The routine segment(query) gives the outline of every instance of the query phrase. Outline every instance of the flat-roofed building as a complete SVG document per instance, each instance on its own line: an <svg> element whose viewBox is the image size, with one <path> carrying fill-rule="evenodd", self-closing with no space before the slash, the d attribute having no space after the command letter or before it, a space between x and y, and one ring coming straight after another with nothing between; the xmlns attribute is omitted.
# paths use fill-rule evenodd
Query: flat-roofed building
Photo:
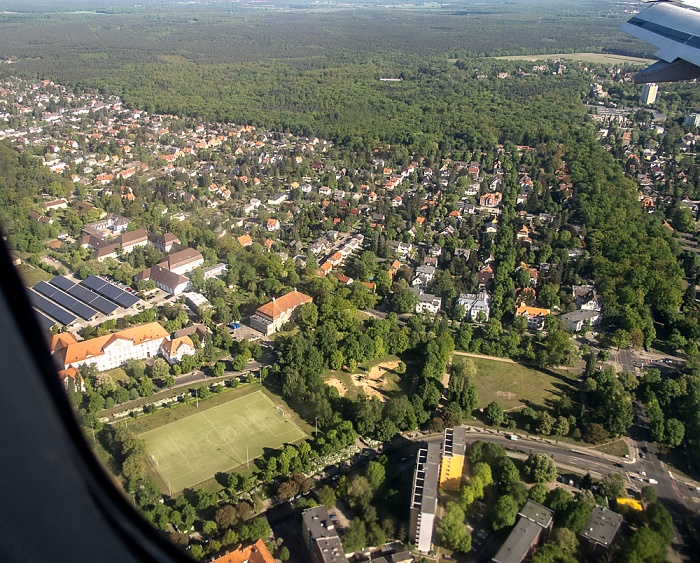
<svg viewBox="0 0 700 563"><path fill-rule="evenodd" d="M228 271L228 265L224 263L218 263L214 265L204 268L203 269L204 278L208 279L221 276Z"/></svg>
<svg viewBox="0 0 700 563"><path fill-rule="evenodd" d="M537 544L543 528L528 519L520 518L506 540L491 561L494 563L521 563L531 552Z"/></svg>
<svg viewBox="0 0 700 563"><path fill-rule="evenodd" d="M615 537L618 532L623 520L622 516L602 506L596 505L593 510L580 535L592 545L593 549L601 548L608 549L613 542Z"/></svg>
<svg viewBox="0 0 700 563"><path fill-rule="evenodd" d="M492 563L520 563L528 557L543 535L547 534L551 529L553 521L553 511L529 499L519 513L519 518L507 539L492 559Z"/></svg>
<svg viewBox="0 0 700 563"><path fill-rule="evenodd" d="M427 553L431 550L433 529L437 507L438 489L438 481L440 469L441 443L431 443L425 448L421 448L418 452L412 490L410 510L410 521L409 536L419 552Z"/></svg>
<svg viewBox="0 0 700 563"><path fill-rule="evenodd" d="M312 563L347 563L348 559L345 553L339 536L325 506L322 505L305 510L302 514L302 523L303 537Z"/></svg>
<svg viewBox="0 0 700 563"><path fill-rule="evenodd" d="M211 303L209 301L205 296L200 293L196 292L185 292L184 295L187 305L195 311L199 311L200 309L205 308L211 307Z"/></svg>
<svg viewBox="0 0 700 563"><path fill-rule="evenodd" d="M460 487L463 470L466 451L466 428L459 425L459 427L445 429L440 469L439 486L445 490L454 491L459 491Z"/></svg>
<svg viewBox="0 0 700 563"><path fill-rule="evenodd" d="M311 297L295 290L291 292L262 306L258 308L254 314L250 317L250 326L268 336L280 330L283 325L292 319L294 312L301 306L313 301Z"/></svg>

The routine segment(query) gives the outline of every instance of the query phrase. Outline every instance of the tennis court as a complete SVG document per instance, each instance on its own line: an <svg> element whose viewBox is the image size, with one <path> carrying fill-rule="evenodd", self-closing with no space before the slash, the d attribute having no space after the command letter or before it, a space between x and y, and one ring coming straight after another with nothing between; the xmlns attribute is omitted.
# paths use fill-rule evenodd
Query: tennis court
<svg viewBox="0 0 700 563"><path fill-rule="evenodd" d="M193 486L212 477L218 472L229 471L262 455L264 448L278 448L284 444L297 442L306 436L286 412L261 391L253 393L142 434L141 438L145 440L149 459L171 493Z"/></svg>

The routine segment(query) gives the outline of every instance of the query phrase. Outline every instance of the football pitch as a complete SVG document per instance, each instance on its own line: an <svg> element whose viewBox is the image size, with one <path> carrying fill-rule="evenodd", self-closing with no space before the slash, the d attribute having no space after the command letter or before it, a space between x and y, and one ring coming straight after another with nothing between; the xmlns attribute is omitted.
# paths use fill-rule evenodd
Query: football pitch
<svg viewBox="0 0 700 563"><path fill-rule="evenodd" d="M250 394L144 433L140 437L145 441L149 459L171 494L211 478L218 472L229 471L262 455L264 448L278 448L284 444L299 441L307 435L291 420L290 415L281 409L261 391Z"/></svg>

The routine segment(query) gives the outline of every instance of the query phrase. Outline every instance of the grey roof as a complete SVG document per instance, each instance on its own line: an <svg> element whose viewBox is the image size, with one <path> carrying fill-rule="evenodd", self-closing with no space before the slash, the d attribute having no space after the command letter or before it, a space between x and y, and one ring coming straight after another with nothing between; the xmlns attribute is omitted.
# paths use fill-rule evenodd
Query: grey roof
<svg viewBox="0 0 700 563"><path fill-rule="evenodd" d="M441 453L441 443L430 443L427 448L420 449L417 457L411 504L411 508L418 508L421 513L431 514L435 514L437 506L438 482Z"/></svg>
<svg viewBox="0 0 700 563"><path fill-rule="evenodd" d="M600 316L600 311L579 309L575 311L564 314L560 316L561 319L568 320L574 322L583 321L595 318Z"/></svg>
<svg viewBox="0 0 700 563"><path fill-rule="evenodd" d="M611 544L623 520L622 516L602 506L596 505L593 510L581 533L582 536L590 541L600 544L607 547Z"/></svg>
<svg viewBox="0 0 700 563"><path fill-rule="evenodd" d="M155 265L150 270L150 274L148 277L155 282L172 289L174 289L178 286L189 281L186 277L182 276L162 267L159 265Z"/></svg>
<svg viewBox="0 0 700 563"><path fill-rule="evenodd" d="M531 500L528 500L519 513L519 515L537 524L543 528L547 528L551 523L553 518L554 512L538 503Z"/></svg>
<svg viewBox="0 0 700 563"><path fill-rule="evenodd" d="M523 517L521 517L504 543L493 558L491 562L498 563L521 563L527 556L530 550L537 541L542 530L542 528L534 522Z"/></svg>
<svg viewBox="0 0 700 563"><path fill-rule="evenodd" d="M465 426L459 426L457 427L445 429L443 448L444 456L459 455L464 456L466 451L466 444L467 434Z"/></svg>
<svg viewBox="0 0 700 563"><path fill-rule="evenodd" d="M331 520L326 507L321 505L305 510L302 515L303 520L312 538L337 536L337 532Z"/></svg>
<svg viewBox="0 0 700 563"><path fill-rule="evenodd" d="M347 563L348 560L343 548L340 538L337 535L332 537L318 538L314 540L316 544L318 554L323 558L324 563Z"/></svg>
<svg viewBox="0 0 700 563"><path fill-rule="evenodd" d="M322 505L305 510L302 514L303 523L310 537L305 539L311 541L317 551L317 555L321 557L325 563L347 563L347 558L343 549L342 544L334 524L331 520L326 507Z"/></svg>

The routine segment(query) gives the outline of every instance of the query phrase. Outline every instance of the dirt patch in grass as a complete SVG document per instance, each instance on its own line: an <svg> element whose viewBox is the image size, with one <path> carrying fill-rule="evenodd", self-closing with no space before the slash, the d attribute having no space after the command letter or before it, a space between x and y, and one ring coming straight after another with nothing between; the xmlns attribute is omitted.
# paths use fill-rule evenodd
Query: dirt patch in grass
<svg viewBox="0 0 700 563"><path fill-rule="evenodd" d="M385 373L387 372L394 371L399 365L401 361L395 360L397 361L390 361L371 367L371 368L368 374L368 378L373 381L378 381L382 380Z"/></svg>
<svg viewBox="0 0 700 563"><path fill-rule="evenodd" d="M360 392L371 397L375 397L384 402L390 398L389 393L399 390L399 375L396 371L401 362L396 356L391 356L386 359L373 362L369 365L367 373L349 373L341 371L331 371L324 375L325 383L337 389L340 396L355 399Z"/></svg>
<svg viewBox="0 0 700 563"><path fill-rule="evenodd" d="M346 385L336 378L330 378L325 381L326 384L337 389L341 397L345 397L348 391Z"/></svg>

